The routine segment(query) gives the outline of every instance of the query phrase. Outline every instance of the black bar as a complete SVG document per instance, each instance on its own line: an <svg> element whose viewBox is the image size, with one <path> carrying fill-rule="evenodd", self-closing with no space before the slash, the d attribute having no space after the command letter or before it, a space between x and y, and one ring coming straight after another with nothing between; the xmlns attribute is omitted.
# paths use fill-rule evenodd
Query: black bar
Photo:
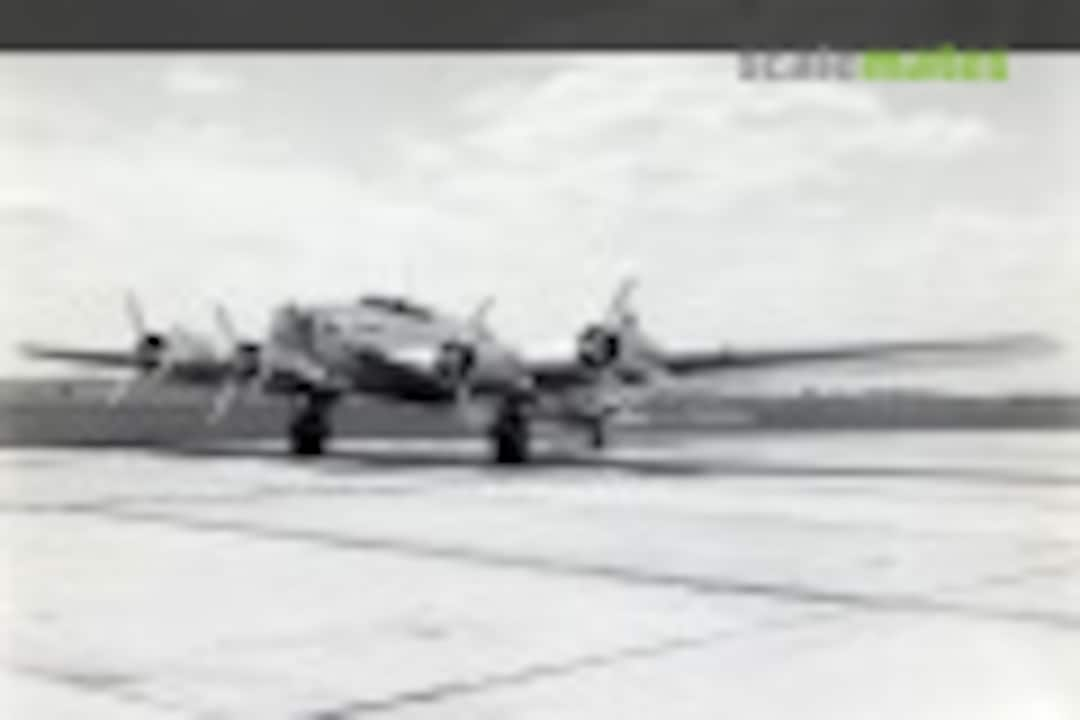
<svg viewBox="0 0 1080 720"><path fill-rule="evenodd" d="M1080 47L1080 3L1067 0L1025 2L1021 0L737 0L399 0L0 0L0 46L9 49L383 49L435 49L714 48L765 47L906 48L950 43L956 46L1060 49Z"/></svg>

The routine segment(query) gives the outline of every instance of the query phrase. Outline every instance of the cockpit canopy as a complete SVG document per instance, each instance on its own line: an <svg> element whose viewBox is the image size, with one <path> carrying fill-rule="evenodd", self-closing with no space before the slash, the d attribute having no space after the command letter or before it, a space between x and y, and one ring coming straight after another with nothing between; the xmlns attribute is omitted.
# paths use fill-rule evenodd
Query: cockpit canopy
<svg viewBox="0 0 1080 720"><path fill-rule="evenodd" d="M359 298L358 304L367 307L398 315L421 320L431 320L434 316L433 312L428 308L399 296L371 295Z"/></svg>

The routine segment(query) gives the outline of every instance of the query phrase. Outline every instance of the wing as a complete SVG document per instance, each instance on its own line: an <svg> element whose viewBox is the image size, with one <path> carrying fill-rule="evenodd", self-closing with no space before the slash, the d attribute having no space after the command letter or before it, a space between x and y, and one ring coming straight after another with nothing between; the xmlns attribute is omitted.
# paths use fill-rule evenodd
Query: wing
<svg viewBox="0 0 1080 720"><path fill-rule="evenodd" d="M657 358L658 367L670 376L683 377L740 371L757 371L805 366L822 366L852 364L929 363L980 359L1056 349L1056 344L1041 336L1031 335L1012 335L960 341L954 340L938 340L903 342L884 342L790 349L736 351L725 348L709 350L665 353ZM539 390L558 391L594 382L595 374L572 361L531 363L528 367Z"/></svg>
<svg viewBox="0 0 1080 720"><path fill-rule="evenodd" d="M24 344L21 351L27 356L34 359L56 361L84 367L138 370L140 366L139 358L131 351L99 349L66 348L28 344ZM226 360L207 357L201 358L185 358L172 363L163 379L184 384L217 386L230 375L231 367Z"/></svg>
<svg viewBox="0 0 1080 720"><path fill-rule="evenodd" d="M277 350L272 353L263 388L264 392L289 394L317 387L328 392L355 392L412 401L445 403L453 399L453 394L446 385L417 364L379 348L367 348L356 351L343 371L344 377L337 377L316 359L305 353ZM83 367L137 370L141 363L132 351L56 347L25 343L22 347L23 354L35 359L61 362ZM233 368L226 358L192 357L175 360L161 378L164 382L218 387L229 378Z"/></svg>
<svg viewBox="0 0 1080 720"><path fill-rule="evenodd" d="M49 347L33 344L22 345L22 352L27 356L35 359L52 360L93 367L129 368L138 367L137 357L130 351L102 350Z"/></svg>
<svg viewBox="0 0 1080 720"><path fill-rule="evenodd" d="M1050 349L1054 347L1046 338L1029 335L1018 335L966 340L942 340L870 343L825 347L780 350L691 352L675 354L664 358L664 366L674 376L687 376L717 371L758 370L793 366L820 365L912 363L932 363L986 359Z"/></svg>

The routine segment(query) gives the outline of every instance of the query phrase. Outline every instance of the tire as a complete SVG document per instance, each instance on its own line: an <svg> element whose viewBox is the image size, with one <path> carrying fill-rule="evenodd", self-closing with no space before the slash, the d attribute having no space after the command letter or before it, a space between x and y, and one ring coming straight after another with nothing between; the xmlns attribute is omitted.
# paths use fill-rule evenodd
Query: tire
<svg viewBox="0 0 1080 720"><path fill-rule="evenodd" d="M503 433L496 436L494 440L494 461L498 464L523 464L528 462L528 453L526 443L520 434L508 433Z"/></svg>
<svg viewBox="0 0 1080 720"><path fill-rule="evenodd" d="M520 408L511 404L501 410L491 429L490 437L492 446L492 460L498 464L523 464L528 462L530 458L530 439L528 423Z"/></svg>
<svg viewBox="0 0 1080 720"><path fill-rule="evenodd" d="M296 456L307 457L322 455L325 449L325 435L316 433L306 433L301 432L293 433L290 438L292 454Z"/></svg>
<svg viewBox="0 0 1080 720"><path fill-rule="evenodd" d="M589 430L589 446L595 450L603 450L607 445L607 429L605 424L601 421L590 423Z"/></svg>
<svg viewBox="0 0 1080 720"><path fill-rule="evenodd" d="M291 423L289 428L290 448L293 455L305 457L317 456L324 453L326 442L329 436L329 427L325 414L308 408L298 414Z"/></svg>

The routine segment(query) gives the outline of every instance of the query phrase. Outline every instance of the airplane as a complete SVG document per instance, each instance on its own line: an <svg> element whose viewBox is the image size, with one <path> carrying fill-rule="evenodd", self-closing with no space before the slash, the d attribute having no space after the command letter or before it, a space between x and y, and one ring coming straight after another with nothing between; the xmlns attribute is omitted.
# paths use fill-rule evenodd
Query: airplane
<svg viewBox="0 0 1080 720"><path fill-rule="evenodd" d="M273 311L268 334L261 342L240 336L225 308L215 307L216 324L229 346L224 353L182 331L163 333L148 329L141 307L132 295L127 298L127 312L137 338L132 350L88 350L29 344L22 349L31 357L100 367L129 368L135 373L119 384L108 402L116 405L141 385L165 382L216 388L207 422L218 423L241 397L253 393L288 396L292 402L287 432L292 455L315 456L324 453L332 432L332 408L350 393L457 409L475 425L481 407L494 463L521 464L531 460L531 427L542 418L583 430L592 449L605 448L613 420L655 393L676 387L681 380L699 376L810 365L938 359L1053 348L1053 343L1037 335L1014 335L974 339L867 343L785 350L735 351L725 347L681 352L668 351L643 331L630 299L637 283L631 279L621 283L604 314L578 332L572 356L551 360L530 360L500 341L486 324L492 301L486 298L469 317L460 318L398 295L365 295L352 302L333 304L285 304Z"/></svg>

